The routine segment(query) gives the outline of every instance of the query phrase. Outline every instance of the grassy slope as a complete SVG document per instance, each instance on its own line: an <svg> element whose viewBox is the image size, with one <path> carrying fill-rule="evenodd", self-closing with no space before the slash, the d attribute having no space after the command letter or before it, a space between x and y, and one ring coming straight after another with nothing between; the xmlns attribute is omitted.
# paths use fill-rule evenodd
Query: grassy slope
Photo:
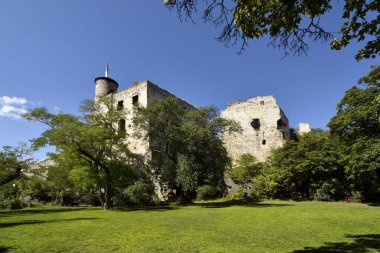
<svg viewBox="0 0 380 253"><path fill-rule="evenodd" d="M185 207L169 207L140 210L116 210L106 212L97 208L72 208L50 207L0 212L0 252L10 251L29 252L290 252L307 248L305 252L320 252L324 250L328 252L351 252L357 250L366 250L375 252L380 251L380 208L357 204L309 202L266 201L252 205L248 204L234 205L230 202L210 203Z"/></svg>

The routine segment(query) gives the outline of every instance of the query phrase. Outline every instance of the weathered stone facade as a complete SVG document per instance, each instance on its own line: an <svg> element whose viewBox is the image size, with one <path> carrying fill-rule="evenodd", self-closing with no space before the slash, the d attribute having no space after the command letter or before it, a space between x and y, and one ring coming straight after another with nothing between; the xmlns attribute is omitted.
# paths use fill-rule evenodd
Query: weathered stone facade
<svg viewBox="0 0 380 253"><path fill-rule="evenodd" d="M124 121L120 122L118 127L123 129L127 134L127 142L131 151L137 154L148 155L150 142L145 138L139 138L135 136L132 119L133 119L133 106L138 105L146 107L155 99L161 99L167 97L172 97L176 98L180 106L187 109L194 109L195 107L158 86L147 80L140 83L137 83L132 86L118 92L117 90L118 84L113 79L106 77L100 77L95 79L96 88L95 89L95 99L100 96L112 96L115 102L115 106L125 112L126 116Z"/></svg>
<svg viewBox="0 0 380 253"><path fill-rule="evenodd" d="M287 118L281 109L277 104L274 96L261 96L247 100L229 103L227 109L221 112L221 117L234 120L240 123L243 130L241 134L235 134L222 136L226 148L230 156L235 160L245 153L249 153L253 155L260 161L265 161L271 150L282 146L285 140L289 139L289 123ZM150 141L144 138L137 138L134 133L134 129L132 125L133 113L133 106L137 104L145 107L154 100L169 97L173 97L177 99L180 106L190 110L195 109L195 107L149 81L143 81L118 92L118 83L114 80L108 77L99 77L94 80L96 85L95 92L95 99L101 96L112 96L116 104L117 108L125 111L126 117L124 121L119 123L119 128L123 128L127 134L127 141L132 152L143 155L149 154L149 149Z"/></svg>
<svg viewBox="0 0 380 253"><path fill-rule="evenodd" d="M227 109L221 112L221 117L228 119L234 120L240 123L243 131L237 134L227 134L223 136L223 141L228 152L233 160L236 161L242 154L247 153L251 154L256 157L260 161L265 161L265 160L273 149L280 147L284 144L285 140L289 139L289 123L287 118L281 108L277 105L276 100L273 96L261 96L247 100L229 103Z"/></svg>

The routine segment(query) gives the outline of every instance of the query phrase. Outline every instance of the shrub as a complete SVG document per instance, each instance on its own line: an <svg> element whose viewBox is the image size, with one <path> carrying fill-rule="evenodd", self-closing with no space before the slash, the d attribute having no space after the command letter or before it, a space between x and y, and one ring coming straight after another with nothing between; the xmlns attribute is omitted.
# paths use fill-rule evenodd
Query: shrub
<svg viewBox="0 0 380 253"><path fill-rule="evenodd" d="M18 193L14 190L10 184L4 186L2 186L0 190L0 209L12 209L10 210L18 209L22 208L20 197Z"/></svg>
<svg viewBox="0 0 380 253"><path fill-rule="evenodd" d="M123 194L128 204L137 205L148 204L152 203L152 196L154 193L154 189L152 185L148 183L140 181L137 181L132 185L126 188L123 192Z"/></svg>
<svg viewBox="0 0 380 253"><path fill-rule="evenodd" d="M198 187L196 191L197 193L197 198L200 200L205 200L214 199L218 197L220 191L211 186L207 185L203 185L203 186Z"/></svg>
<svg viewBox="0 0 380 253"><path fill-rule="evenodd" d="M320 185L311 185L312 191L315 194L311 194L313 199L319 201L330 201L342 199L344 195L344 191L343 187L339 182L335 180L331 180L331 181L324 182Z"/></svg>
<svg viewBox="0 0 380 253"><path fill-rule="evenodd" d="M236 191L229 193L226 198L229 200L240 200L245 198L246 196L246 192L244 188L240 186L241 187L238 187Z"/></svg>

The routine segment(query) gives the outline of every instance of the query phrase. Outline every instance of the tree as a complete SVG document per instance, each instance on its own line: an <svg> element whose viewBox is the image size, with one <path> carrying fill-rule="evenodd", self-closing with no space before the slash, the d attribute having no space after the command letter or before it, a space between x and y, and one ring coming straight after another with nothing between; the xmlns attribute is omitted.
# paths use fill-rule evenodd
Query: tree
<svg viewBox="0 0 380 253"><path fill-rule="evenodd" d="M125 141L125 133L118 131L117 126L118 122L125 117L123 112L115 109L113 98L104 97L95 102L89 101L84 101L81 108L84 114L82 117L69 114L53 114L48 112L46 108L37 108L26 114L25 119L39 121L50 127L40 137L33 140L33 147L36 149L46 145L51 145L56 147L59 153L69 156L74 155L79 159L86 162L96 182L99 194L99 199L105 209L109 209L113 207L114 182L121 177L119 171L124 171L123 176L134 174L136 164L138 164L139 158L130 152Z"/></svg>
<svg viewBox="0 0 380 253"><path fill-rule="evenodd" d="M226 131L230 132L239 131L240 127L237 123L232 121L223 119L217 116L217 109L213 107L208 107L191 110L186 110L180 107L175 98L164 98L166 99L155 100L147 107L137 107L135 112L134 123L137 130L145 134L146 138L149 138L151 144L150 149L152 153L152 157L150 164L152 171L156 176L160 176L162 181L168 183L170 189L174 189L179 197L186 203L192 201L196 196L198 191L205 195L206 188L215 192L214 197L218 194L220 195L224 189L224 173L230 163L230 160L220 138L222 133Z"/></svg>
<svg viewBox="0 0 380 253"><path fill-rule="evenodd" d="M380 66L374 66L367 76L364 77L359 80L359 84L363 84L363 88L355 86L346 91L345 95L337 106L337 114L332 118L328 124L332 133L348 140L354 141L355 139L360 137L371 138L380 136Z"/></svg>
<svg viewBox="0 0 380 253"><path fill-rule="evenodd" d="M272 155L268 159L267 164L262 174L266 176L260 179L265 181L261 183L267 185L273 185L271 197L299 199L338 200L343 198L347 190L345 170L345 148L339 140L328 134L318 131L313 131L299 137L298 141L291 140L287 141L283 147L273 151ZM264 182L269 179L274 182Z"/></svg>
<svg viewBox="0 0 380 253"><path fill-rule="evenodd" d="M348 180L355 190L362 192L367 199L379 200L380 186L380 160L379 156L380 152L380 66L373 66L371 71L364 77L359 80L359 84L363 85L362 88L356 86L346 91L345 95L337 106L337 113L330 121L328 125L331 129L331 133L343 140L348 149L346 153L348 162L346 168L346 172L348 176Z"/></svg>
<svg viewBox="0 0 380 253"><path fill-rule="evenodd" d="M22 207L22 202L20 194L20 187L24 178L25 178L25 173L29 171L31 159L27 157L30 155L30 149L26 147L23 143L16 147L4 146L0 152L0 208L17 209Z"/></svg>
<svg viewBox="0 0 380 253"><path fill-rule="evenodd" d="M50 153L49 157L53 162L47 166L39 166L38 170L33 170L34 178L29 178L30 183L31 195L33 199L44 201L50 201L56 204L67 205L73 205L81 203L90 204L95 204L100 201L94 201L98 196L98 192L96 186L96 181L87 162L81 159L74 153L64 152L58 153Z"/></svg>
<svg viewBox="0 0 380 253"><path fill-rule="evenodd" d="M260 162L259 164L257 160L253 155L246 153L242 155L241 155L237 161L236 162L236 166L233 167L228 173L228 174L235 183L242 185L249 183L252 181L253 177L257 176L260 172L262 165Z"/></svg>
<svg viewBox="0 0 380 253"><path fill-rule="evenodd" d="M357 61L366 58L374 58L379 54L380 46L380 20L378 14L380 7L380 0L362 1L364 0L345 1L342 17L344 21L340 29L340 38L333 38L333 33L326 30L321 24L322 17L336 6L332 4L331 0L314 1L312 0L290 1L279 0L275 1L247 0L205 0L201 1L195 0L163 0L167 7L176 10L181 20L192 19L194 12L203 7L203 21L213 23L217 28L222 28L217 40L227 45L242 41L241 52L245 48L249 39L255 39L268 36L270 40L269 45L275 48L283 49L285 53L292 52L296 54L306 54L309 48L307 39L311 39L317 42L326 42L331 40L331 49L339 50L355 40L359 41L366 41L366 45L358 51L355 57Z"/></svg>
<svg viewBox="0 0 380 253"><path fill-rule="evenodd" d="M4 185L11 182L16 179L20 178L23 172L29 168L29 163L30 159L27 159L26 156L29 155L30 151L25 144L22 144L18 147L3 146L3 150L0 153L0 186Z"/></svg>

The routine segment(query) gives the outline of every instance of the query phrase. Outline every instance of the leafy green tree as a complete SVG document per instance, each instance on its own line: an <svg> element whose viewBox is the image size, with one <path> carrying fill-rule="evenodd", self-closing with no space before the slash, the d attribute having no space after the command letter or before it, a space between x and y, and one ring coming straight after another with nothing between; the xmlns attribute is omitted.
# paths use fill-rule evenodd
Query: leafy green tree
<svg viewBox="0 0 380 253"><path fill-rule="evenodd" d="M268 159L267 165L263 172L266 176L261 178L263 185L273 185L271 197L300 199L311 199L323 191L328 191L321 200L340 199L344 197L347 187L345 177L345 148L339 140L323 133L317 131L308 133L303 136L299 136L298 142L291 140L285 143L283 147L273 151L272 155Z"/></svg>
<svg viewBox="0 0 380 253"><path fill-rule="evenodd" d="M50 154L50 159L55 162L51 165L39 168L42 170L40 178L43 178L43 182L45 182L47 188L46 191L53 203L65 205L73 205L81 203L90 204L97 204L94 200L95 198L100 197L99 191L96 187L96 180L91 172L91 169L86 162L81 159L74 153L69 153L64 151L57 154Z"/></svg>
<svg viewBox="0 0 380 253"><path fill-rule="evenodd" d="M308 39L318 42L325 42L331 40L331 48L337 51L355 41L366 41L365 46L357 52L355 58L359 60L366 58L374 58L379 54L380 46L380 34L378 13L380 8L379 0L365 1L352 1L346 0L343 8L342 23L340 30L340 38L334 38L331 32L327 31L321 24L322 17L333 9L338 9L338 4L333 5L331 0L311 1L313 0L289 1L229 0L198 1L194 0L162 0L171 9L176 9L180 19L191 19L196 11L203 8L203 21L213 23L217 28L221 28L221 32L217 39L226 45L235 44L238 40L242 41L241 51L245 49L248 40L266 37L270 38L269 45L296 54L306 54L309 48Z"/></svg>
<svg viewBox="0 0 380 253"><path fill-rule="evenodd" d="M117 126L119 121L125 117L123 112L115 109L115 104L112 98L106 98L99 99L96 103L85 100L81 108L84 114L82 117L69 114L54 114L50 113L44 108L37 108L26 114L25 119L39 121L50 127L39 137L33 140L34 149L48 145L55 146L59 152L68 155L74 155L87 164L99 190L100 194L100 201L106 210L113 207L113 199L115 181L118 177L118 172L123 171L129 171L125 174L134 174L132 171L136 170L135 164L139 162L139 158L130 152L125 141L125 133L118 131Z"/></svg>
<svg viewBox="0 0 380 253"><path fill-rule="evenodd" d="M125 197L128 204L137 205L150 204L152 201L152 197L154 194L154 189L153 185L149 182L140 181L136 181L131 185L126 188L123 192L124 196Z"/></svg>
<svg viewBox="0 0 380 253"><path fill-rule="evenodd" d="M222 133L226 131L230 132L239 131L241 127L235 122L220 118L217 113L217 109L213 107L207 107L194 110L185 110L179 106L176 99L172 98L164 98L166 99L154 100L147 108L140 107L136 108L134 123L137 130L145 135L152 143L150 147L152 154L150 165L155 176L160 176L161 180L168 183L169 188L176 190L178 196L185 202L189 202L195 198L199 187L207 185L217 190L214 192L222 193L224 189L224 173L230 163L230 160L220 138Z"/></svg>
<svg viewBox="0 0 380 253"><path fill-rule="evenodd" d="M11 182L16 179L20 178L22 175L29 167L30 158L28 159L27 157L30 153L30 151L25 144L22 144L18 147L3 146L3 148L0 152L0 186L7 184Z"/></svg>
<svg viewBox="0 0 380 253"><path fill-rule="evenodd" d="M355 86L347 91L342 99L337 105L338 112L330 121L328 125L331 129L332 134L342 139L347 147L347 157L348 163L346 170L348 176L348 180L355 190L362 192L367 199L376 199L375 195L380 196L380 123L380 66L373 66L371 71L364 77L359 80L360 87Z"/></svg>
<svg viewBox="0 0 380 253"><path fill-rule="evenodd" d="M23 142L17 147L4 146L0 152L0 208L15 209L21 208L22 206L21 192L22 182L25 177L25 173L29 172L30 164L31 159L29 157L30 153L30 149Z"/></svg>
<svg viewBox="0 0 380 253"><path fill-rule="evenodd" d="M360 138L355 140L355 142L348 146L347 152L347 164L345 168L347 180L351 187L350 191L356 191L360 192L366 201L380 201L380 138L376 138L368 139L364 138Z"/></svg>
<svg viewBox="0 0 380 253"><path fill-rule="evenodd" d="M379 138L380 134L380 66L374 66L368 75L359 80L359 84L363 84L362 88L355 86L346 91L345 95L338 104L337 107L338 112L330 121L328 125L330 128L332 133L348 140L354 140L361 137L372 138Z"/></svg>
<svg viewBox="0 0 380 253"><path fill-rule="evenodd" d="M253 155L246 153L242 155L241 155L239 159L236 161L236 166L232 167L232 169L228 171L228 174L231 179L237 184L243 185L246 184L250 183L255 176L259 175L261 170L262 164L258 162L256 158Z"/></svg>

